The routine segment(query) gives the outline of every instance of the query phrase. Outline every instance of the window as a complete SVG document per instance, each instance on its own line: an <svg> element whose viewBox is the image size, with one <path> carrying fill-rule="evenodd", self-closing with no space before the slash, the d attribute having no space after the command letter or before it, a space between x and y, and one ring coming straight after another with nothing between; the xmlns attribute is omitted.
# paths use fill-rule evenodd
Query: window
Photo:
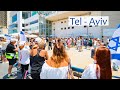
<svg viewBox="0 0 120 90"><path fill-rule="evenodd" d="M70 27L67 28L70 29Z"/></svg>
<svg viewBox="0 0 120 90"><path fill-rule="evenodd" d="M28 24L25 25L28 26Z"/></svg>
<svg viewBox="0 0 120 90"><path fill-rule="evenodd" d="M66 28L67 27L63 28L66 29Z"/></svg>
<svg viewBox="0 0 120 90"><path fill-rule="evenodd" d="M38 28L38 26L34 27L32 27L31 30L37 30Z"/></svg>
<svg viewBox="0 0 120 90"><path fill-rule="evenodd" d="M63 22L66 23L66 21Z"/></svg>
<svg viewBox="0 0 120 90"><path fill-rule="evenodd" d="M63 28L60 29L63 30Z"/></svg>
<svg viewBox="0 0 120 90"><path fill-rule="evenodd" d="M37 20L30 22L30 24L33 24L38 23L38 20Z"/></svg>
<svg viewBox="0 0 120 90"><path fill-rule="evenodd" d="M71 28L74 29L74 27Z"/></svg>
<svg viewBox="0 0 120 90"><path fill-rule="evenodd" d="M32 11L32 16L36 15L37 13L37 11Z"/></svg>
<svg viewBox="0 0 120 90"><path fill-rule="evenodd" d="M62 21L61 23L63 23Z"/></svg>
<svg viewBox="0 0 120 90"><path fill-rule="evenodd" d="M22 24L22 27L25 27L25 24Z"/></svg>
<svg viewBox="0 0 120 90"><path fill-rule="evenodd" d="M13 28L17 27L17 24L13 24L9 26L9 28Z"/></svg>
<svg viewBox="0 0 120 90"><path fill-rule="evenodd" d="M12 23L16 21L17 21L17 14L13 16L12 19Z"/></svg>
<svg viewBox="0 0 120 90"><path fill-rule="evenodd" d="M22 29L22 31L25 31L25 29Z"/></svg>

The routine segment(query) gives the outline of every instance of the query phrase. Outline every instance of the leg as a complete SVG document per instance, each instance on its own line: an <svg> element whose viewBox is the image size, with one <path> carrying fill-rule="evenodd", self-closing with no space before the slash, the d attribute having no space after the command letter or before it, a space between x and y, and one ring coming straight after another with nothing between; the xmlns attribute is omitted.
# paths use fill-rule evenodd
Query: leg
<svg viewBox="0 0 120 90"><path fill-rule="evenodd" d="M13 65L9 65L8 72L8 74L11 74L12 69Z"/></svg>
<svg viewBox="0 0 120 90"><path fill-rule="evenodd" d="M28 72L28 70L29 64L25 65L24 66L24 79L26 79Z"/></svg>
<svg viewBox="0 0 120 90"><path fill-rule="evenodd" d="M21 68L22 78L24 75L24 65L21 64Z"/></svg>
<svg viewBox="0 0 120 90"><path fill-rule="evenodd" d="M8 74L8 78L11 74L11 73L13 66L16 62L16 60L14 59L8 59L9 63Z"/></svg>

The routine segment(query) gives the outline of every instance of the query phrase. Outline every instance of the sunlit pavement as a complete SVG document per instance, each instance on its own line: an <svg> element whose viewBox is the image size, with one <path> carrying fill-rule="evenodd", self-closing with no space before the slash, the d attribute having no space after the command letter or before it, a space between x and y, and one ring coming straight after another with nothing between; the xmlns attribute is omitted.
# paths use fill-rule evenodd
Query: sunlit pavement
<svg viewBox="0 0 120 90"><path fill-rule="evenodd" d="M83 69L88 65L94 62L94 61L91 57L91 50L87 49L86 48L85 50L83 46L83 50L82 52L77 52L79 51L75 49L77 48L71 48L68 50L66 50L71 60L71 62L72 66L79 67L79 68L83 68ZM117 71L112 71L112 73L113 75L111 76L115 76L116 77L117 75L119 79L120 77L120 69ZM52 54L52 50L49 50L48 53L50 57ZM116 78L113 77L113 78L114 79Z"/></svg>

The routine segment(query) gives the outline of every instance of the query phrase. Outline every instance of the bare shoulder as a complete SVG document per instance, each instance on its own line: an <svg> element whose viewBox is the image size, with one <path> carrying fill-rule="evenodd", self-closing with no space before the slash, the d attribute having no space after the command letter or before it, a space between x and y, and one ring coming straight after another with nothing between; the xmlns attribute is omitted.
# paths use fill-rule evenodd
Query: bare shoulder
<svg viewBox="0 0 120 90"><path fill-rule="evenodd" d="M42 53L47 53L47 51L45 50L41 50Z"/></svg>

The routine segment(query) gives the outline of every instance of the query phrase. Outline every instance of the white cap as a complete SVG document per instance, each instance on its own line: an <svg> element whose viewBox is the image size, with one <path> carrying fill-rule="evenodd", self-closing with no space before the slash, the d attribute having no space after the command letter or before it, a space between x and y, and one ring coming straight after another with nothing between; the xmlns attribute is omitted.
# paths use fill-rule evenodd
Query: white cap
<svg viewBox="0 0 120 90"><path fill-rule="evenodd" d="M36 37L35 42L41 42L42 39L41 38L37 38Z"/></svg>
<svg viewBox="0 0 120 90"><path fill-rule="evenodd" d="M18 40L14 38L13 37L10 41L10 42L14 42Z"/></svg>
<svg viewBox="0 0 120 90"><path fill-rule="evenodd" d="M24 46L25 45L25 41L21 41L19 44L19 46Z"/></svg>

